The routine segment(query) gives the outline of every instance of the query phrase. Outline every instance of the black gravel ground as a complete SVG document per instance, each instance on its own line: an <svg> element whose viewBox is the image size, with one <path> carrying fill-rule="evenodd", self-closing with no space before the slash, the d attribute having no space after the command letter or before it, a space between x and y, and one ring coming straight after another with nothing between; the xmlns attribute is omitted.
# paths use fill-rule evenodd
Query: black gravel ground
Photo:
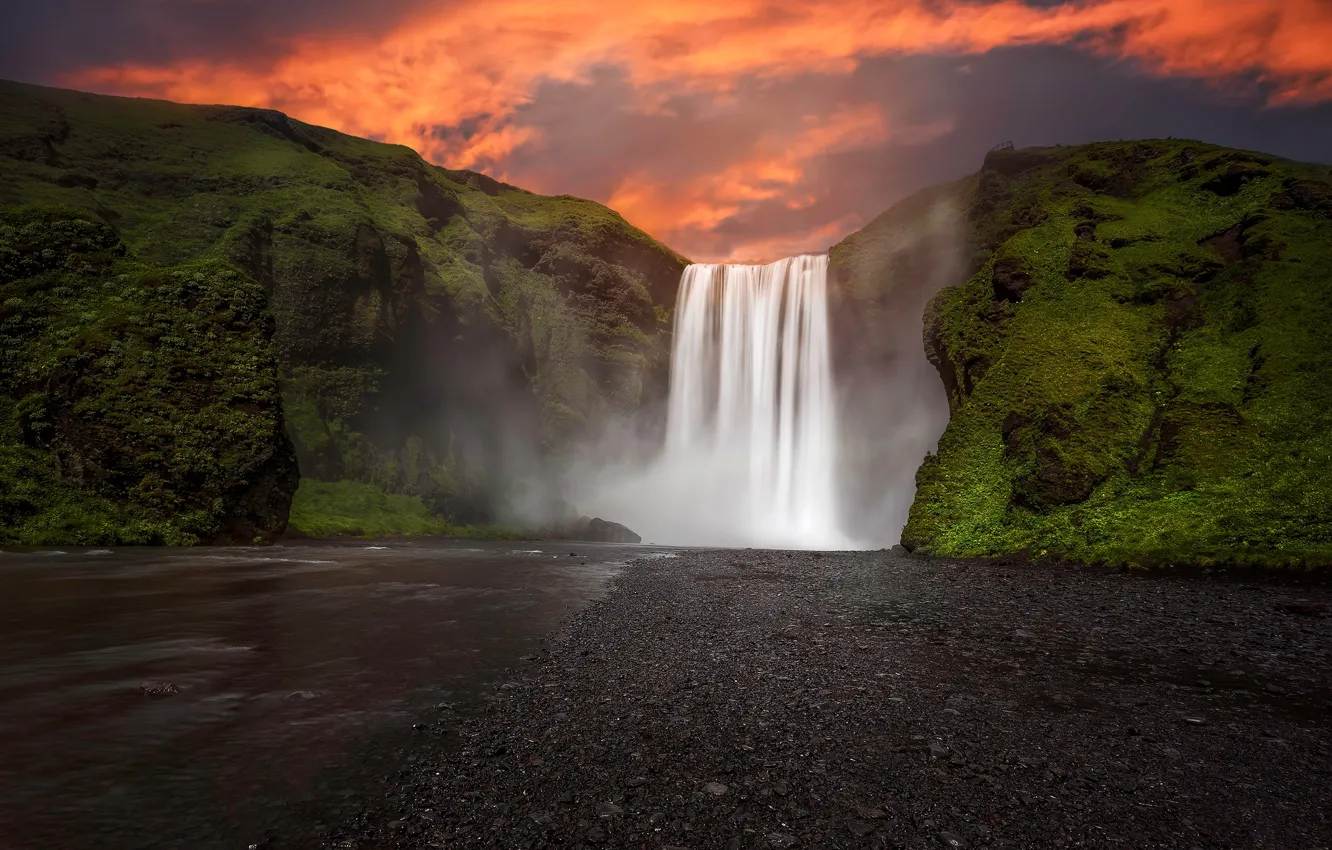
<svg viewBox="0 0 1332 850"><path fill-rule="evenodd" d="M329 847L850 848L903 847L1330 848L1332 832L1332 586L1228 580L1222 575L1165 578L1100 571L926 560L891 554L722 551L634 562L610 596L590 607L482 707L442 708L420 728L417 755L388 799L372 801L326 841Z"/></svg>

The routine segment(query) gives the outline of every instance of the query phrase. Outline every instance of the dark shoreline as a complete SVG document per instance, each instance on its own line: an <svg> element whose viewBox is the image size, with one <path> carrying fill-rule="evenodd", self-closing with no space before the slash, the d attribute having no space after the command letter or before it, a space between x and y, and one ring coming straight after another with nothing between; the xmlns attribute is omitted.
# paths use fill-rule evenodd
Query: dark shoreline
<svg viewBox="0 0 1332 850"><path fill-rule="evenodd" d="M416 762L401 765L392 794L362 803L324 841L327 847L991 847L1332 847L1332 612L1332 586L1223 574L1200 576L937 560L886 552L826 553L730 550L637 561L616 579L612 593L588 607L481 705L437 712L417 729Z"/></svg>

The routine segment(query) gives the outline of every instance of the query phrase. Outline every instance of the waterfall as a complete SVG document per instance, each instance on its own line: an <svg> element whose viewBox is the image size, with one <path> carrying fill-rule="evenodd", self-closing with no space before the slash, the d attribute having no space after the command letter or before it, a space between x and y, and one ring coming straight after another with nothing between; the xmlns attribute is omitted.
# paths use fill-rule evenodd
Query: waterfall
<svg viewBox="0 0 1332 850"><path fill-rule="evenodd" d="M838 528L836 473L837 424L830 361L825 254L788 258L768 265L691 265L684 272L677 301L666 444L660 463L675 482L658 495L681 502L668 509L678 527L688 530L679 542L783 547L834 548L848 546Z"/></svg>

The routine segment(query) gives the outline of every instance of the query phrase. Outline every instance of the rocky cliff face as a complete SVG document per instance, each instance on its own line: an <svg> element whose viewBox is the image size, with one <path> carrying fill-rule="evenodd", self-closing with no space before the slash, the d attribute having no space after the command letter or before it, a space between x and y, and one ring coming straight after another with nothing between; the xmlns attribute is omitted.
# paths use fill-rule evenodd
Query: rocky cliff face
<svg viewBox="0 0 1332 850"><path fill-rule="evenodd" d="M180 544L266 540L284 531L298 479L295 454L283 427L273 344L273 322L262 287L245 273L215 259L168 267L150 267L128 260L116 232L90 214L72 209L20 208L0 211L0 542L27 544Z"/></svg>
<svg viewBox="0 0 1332 850"><path fill-rule="evenodd" d="M286 420L305 479L292 518L306 532L446 532L456 524L490 522L503 515L521 473L665 391L669 313L684 260L600 205L572 197L542 197L473 173L436 168L405 147L381 144L306 125L272 111L113 98L6 83L0 89L0 205L61 204L88 211L122 240L129 257L152 268L212 260L237 270L260 284L275 322L273 344Z"/></svg>
<svg viewBox="0 0 1332 850"><path fill-rule="evenodd" d="M1029 554L1118 563L1192 562L1306 564L1332 562L1332 557L1332 358L1332 170L1193 142L1169 140L992 153L970 188L958 189L965 201L965 282L942 290L925 308L925 346L947 392L951 418L934 454L920 467L904 544L943 555Z"/></svg>

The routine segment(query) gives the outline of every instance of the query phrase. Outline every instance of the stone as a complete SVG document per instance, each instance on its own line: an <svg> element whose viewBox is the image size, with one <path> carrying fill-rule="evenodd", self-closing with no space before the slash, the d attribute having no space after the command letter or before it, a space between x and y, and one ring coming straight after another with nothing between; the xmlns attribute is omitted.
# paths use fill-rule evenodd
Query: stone
<svg viewBox="0 0 1332 850"><path fill-rule="evenodd" d="M859 838L863 838L871 833L876 829L876 825L868 821L859 819L854 819L849 823L849 828L853 835Z"/></svg>
<svg viewBox="0 0 1332 850"><path fill-rule="evenodd" d="M1317 617L1325 615L1328 611L1328 604L1301 599L1284 603L1278 607L1285 612L1302 616Z"/></svg>
<svg viewBox="0 0 1332 850"><path fill-rule="evenodd" d="M706 783L702 789L707 793L713 796L719 797L727 793L729 789L726 785L715 781Z"/></svg>
<svg viewBox="0 0 1332 850"><path fill-rule="evenodd" d="M795 836L788 833L782 833L774 832L765 836L768 846L772 848L793 848L799 846L800 840Z"/></svg>
<svg viewBox="0 0 1332 850"><path fill-rule="evenodd" d="M152 698L161 698L180 694L180 689L173 683L164 681L146 681L140 683L139 688L142 695Z"/></svg>
<svg viewBox="0 0 1332 850"><path fill-rule="evenodd" d="M964 844L961 837L949 831L940 831L939 838L943 846L951 848L963 848Z"/></svg>
<svg viewBox="0 0 1332 850"><path fill-rule="evenodd" d="M590 541L614 543L629 543L636 544L641 542L642 538L624 525L599 518L593 518L587 526L585 539Z"/></svg>

